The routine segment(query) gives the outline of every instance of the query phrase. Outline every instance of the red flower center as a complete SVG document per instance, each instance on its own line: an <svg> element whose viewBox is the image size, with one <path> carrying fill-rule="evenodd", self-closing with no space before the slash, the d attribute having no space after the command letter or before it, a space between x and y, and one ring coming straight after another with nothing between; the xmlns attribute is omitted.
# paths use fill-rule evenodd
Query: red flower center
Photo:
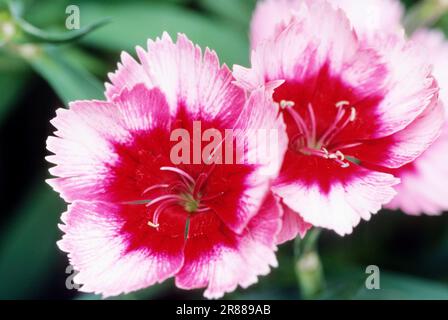
<svg viewBox="0 0 448 320"><path fill-rule="evenodd" d="M201 173L196 180L193 177L183 170L178 168L165 166L160 168L161 171L168 171L178 174L179 180L169 184L157 184L145 189L142 195L146 195L156 190L162 189L166 191L167 193L148 201L146 207L157 206L154 212L152 220L148 221L148 225L157 229L159 226L158 220L163 211L169 207L177 205L182 207L187 212L191 214L204 212L212 210L211 208L207 206L207 201L215 199L223 194L222 192L218 194L210 196L206 196L202 193L205 182L213 170L216 165L212 165L207 173Z"/></svg>
<svg viewBox="0 0 448 320"><path fill-rule="evenodd" d="M294 109L295 105L294 101L281 100L280 105L281 109L286 110L293 120L299 132L290 139L290 149L296 152L306 155L312 155L328 159L334 160L344 168L349 167L349 162L347 162L345 157L341 150L359 145L361 143L341 144L334 144L333 142L336 136L350 124L356 120L356 108L347 101L341 101L335 104L335 108L337 108L336 116L325 131L319 137L317 133L316 116L312 103L308 103L306 111L307 119L304 119L301 114Z"/></svg>

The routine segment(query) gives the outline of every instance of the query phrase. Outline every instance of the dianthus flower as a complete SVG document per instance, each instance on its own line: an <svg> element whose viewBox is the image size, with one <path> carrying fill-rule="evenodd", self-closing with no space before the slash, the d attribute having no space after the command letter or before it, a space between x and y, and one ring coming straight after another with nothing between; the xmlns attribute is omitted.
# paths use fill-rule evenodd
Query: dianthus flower
<svg viewBox="0 0 448 320"><path fill-rule="evenodd" d="M274 97L286 121L289 144L281 171L272 188L273 192L281 198L285 211L292 210L300 223L295 231L300 232L305 224L332 229L341 235L349 233L363 219L368 220L396 195L394 187L400 180L385 171L398 168L414 160L425 151L438 136L443 122L443 110L438 99L438 86L431 73L431 66L425 63L424 53L411 43L406 41L400 32L371 37L358 35L344 12L328 2L318 1L302 1L292 10L275 13L272 5L277 1L268 1L259 5L255 20L264 20L258 14L289 15L274 27L275 31L270 38L262 39L253 50L251 69L235 66L234 73L239 85L249 91L276 83ZM263 10L262 5L269 5L272 10Z"/></svg>
<svg viewBox="0 0 448 320"><path fill-rule="evenodd" d="M209 298L217 298L239 286L246 287L256 282L258 276L267 274L277 263L275 255L277 239L281 230L282 211L278 200L269 191L270 182L278 173L287 142L283 120L273 106L272 91L261 89L248 96L242 89L233 84L234 79L227 66L221 66L215 53L207 49L204 53L182 34L175 43L165 33L162 38L148 42L148 49L137 48L139 63L124 52L117 71L109 75L111 81L106 88L107 101L78 101L71 103L69 109L59 109L52 123L57 130L47 141L48 150L55 154L47 159L57 165L49 170L56 177L47 181L69 204L67 212L63 213L61 228L64 234L57 245L68 254L70 262L78 272L74 280L82 286L81 291L98 293L108 297L141 289L175 276L175 285L183 289L206 288L204 295ZM171 135L177 130L195 137L195 124L199 123L204 134L198 146L206 147L211 140L230 129L239 130L238 135L224 138L236 142L220 159L191 154L191 162L173 160L173 149L178 143ZM256 144L247 143L257 130L273 130L278 133L276 144L278 152L252 156L259 151ZM234 152L240 138L244 140L243 153ZM210 155L216 156L224 143L218 141ZM205 138L206 131L212 134Z"/></svg>

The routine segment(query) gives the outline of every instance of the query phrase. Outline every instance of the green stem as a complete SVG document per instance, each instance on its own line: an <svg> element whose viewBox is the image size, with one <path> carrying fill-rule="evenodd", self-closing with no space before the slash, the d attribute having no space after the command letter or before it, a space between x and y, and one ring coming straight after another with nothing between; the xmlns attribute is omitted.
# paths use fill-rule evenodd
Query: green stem
<svg viewBox="0 0 448 320"><path fill-rule="evenodd" d="M317 249L317 244L321 230L315 228L310 230L303 240L298 237L295 242L295 255L296 259L295 268L297 278L302 297L305 299L312 299L318 297L322 292L325 286L325 282L322 264Z"/></svg>

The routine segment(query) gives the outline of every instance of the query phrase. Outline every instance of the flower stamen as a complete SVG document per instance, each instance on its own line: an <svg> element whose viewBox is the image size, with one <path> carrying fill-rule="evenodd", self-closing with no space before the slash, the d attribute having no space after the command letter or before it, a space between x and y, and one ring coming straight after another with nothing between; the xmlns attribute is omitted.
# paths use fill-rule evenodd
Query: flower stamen
<svg viewBox="0 0 448 320"><path fill-rule="evenodd" d="M360 145L362 143L343 144L337 148L331 144L335 137L351 123L356 121L357 115L356 107L350 106L350 101L340 101L335 104L337 110L335 118L331 124L318 140L317 135L317 128L316 115L312 103L307 104L308 121L306 122L302 116L293 108L297 105L293 101L285 100L281 100L279 104L282 110L286 110L296 124L297 128L299 129L299 133L292 137L291 142L291 146L294 150L302 153L306 155L312 155L335 161L343 168L349 167L350 165L345 156L340 150Z"/></svg>
<svg viewBox="0 0 448 320"><path fill-rule="evenodd" d="M307 143L309 143L310 135L308 128L305 122L298 112L297 113L294 109L295 103L291 101L282 100L280 103L280 107L288 112L295 122L300 131L307 140Z"/></svg>
<svg viewBox="0 0 448 320"><path fill-rule="evenodd" d="M168 200L176 200L180 201L183 200L180 196L176 195L175 195L169 194L171 195L166 195L158 197L154 199L145 205L148 207L149 207L157 203L162 202Z"/></svg>
<svg viewBox="0 0 448 320"><path fill-rule="evenodd" d="M174 167L165 166L160 168L161 171L170 171L178 174L183 178L184 178L189 182L193 184L195 183L194 179L187 173L184 171L178 168Z"/></svg>
<svg viewBox="0 0 448 320"><path fill-rule="evenodd" d="M148 221L148 225L154 228L158 229L159 225L160 226L158 222L160 214L168 207L177 203L177 201L173 200L168 200L170 201L166 201L158 207L157 208L154 213L152 221Z"/></svg>
<svg viewBox="0 0 448 320"><path fill-rule="evenodd" d="M167 184L156 184L158 185L154 185L148 188L143 191L142 195L146 194L153 190L165 188L167 188L171 186Z"/></svg>
<svg viewBox="0 0 448 320"><path fill-rule="evenodd" d="M322 136L319 141L317 145L327 145L344 129L352 122L356 120L357 113L355 107L350 107L350 114L342 124L340 124L347 112L345 106L347 106L346 101L341 101L336 104L338 111L335 120Z"/></svg>
<svg viewBox="0 0 448 320"><path fill-rule="evenodd" d="M169 194L161 195L150 201L146 201L146 207L150 207L157 204L158 205L154 212L152 220L148 221L148 226L158 229L160 225L158 221L161 214L170 206L178 205L184 208L189 214L206 212L213 210L208 206L204 205L204 201L209 201L222 196L224 192L221 192L215 195L204 197L200 194L206 181L214 169L216 164L212 164L206 172L201 172L196 180L193 177L183 170L173 167L161 167L160 171L169 171L177 174L182 180L169 184L156 184L144 190L142 194L143 195L158 189L164 189Z"/></svg>

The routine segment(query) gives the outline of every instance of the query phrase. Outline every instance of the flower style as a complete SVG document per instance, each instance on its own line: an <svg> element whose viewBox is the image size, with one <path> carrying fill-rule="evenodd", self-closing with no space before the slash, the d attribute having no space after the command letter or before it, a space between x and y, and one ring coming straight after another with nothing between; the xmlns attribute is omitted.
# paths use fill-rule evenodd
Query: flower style
<svg viewBox="0 0 448 320"><path fill-rule="evenodd" d="M175 43L165 33L162 38L148 42L148 49L137 48L139 63L124 52L117 71L109 75L111 82L106 85L107 101L77 101L70 104L70 109L59 109L52 123L58 131L46 141L48 150L54 153L47 160L57 165L49 170L56 178L47 181L70 205L63 215L60 227L65 234L58 243L59 247L68 254L70 262L78 272L75 282L82 284L81 291L99 293L107 297L138 290L175 276L176 286L183 289L206 288L204 295L209 298L217 298L239 286L246 287L256 282L259 275L266 275L277 264L275 254L277 237L280 237L282 212L279 202L269 191L270 182L278 173L287 144L284 121L273 106L271 91L262 89L254 91L248 98L242 89L233 84L234 78L226 66L220 66L217 55L208 49L203 52L182 34ZM259 129L278 130L280 154L270 154L254 163L240 161L235 164L173 164L169 155L174 142L169 139L171 131L181 127L191 133L193 121L200 121L204 129L213 128L222 132L226 129L239 129L239 138L252 139L252 132ZM246 143L243 158L257 151L256 146Z"/></svg>
<svg viewBox="0 0 448 320"><path fill-rule="evenodd" d="M438 103L438 87L421 52L397 34L388 34L368 42L369 37L358 37L344 12L325 1L302 1L291 17L288 25L274 35L272 39L262 41L253 51L251 69L235 66L234 73L240 86L250 91L265 85L276 86L274 97L284 115L290 144L280 173L272 188L273 192L282 199L283 205L297 214L308 224L331 229L342 235L350 233L362 218L367 220L395 195L394 186L400 181L391 174L384 172L388 169L398 168L416 159L438 136L443 120L443 110Z"/></svg>

